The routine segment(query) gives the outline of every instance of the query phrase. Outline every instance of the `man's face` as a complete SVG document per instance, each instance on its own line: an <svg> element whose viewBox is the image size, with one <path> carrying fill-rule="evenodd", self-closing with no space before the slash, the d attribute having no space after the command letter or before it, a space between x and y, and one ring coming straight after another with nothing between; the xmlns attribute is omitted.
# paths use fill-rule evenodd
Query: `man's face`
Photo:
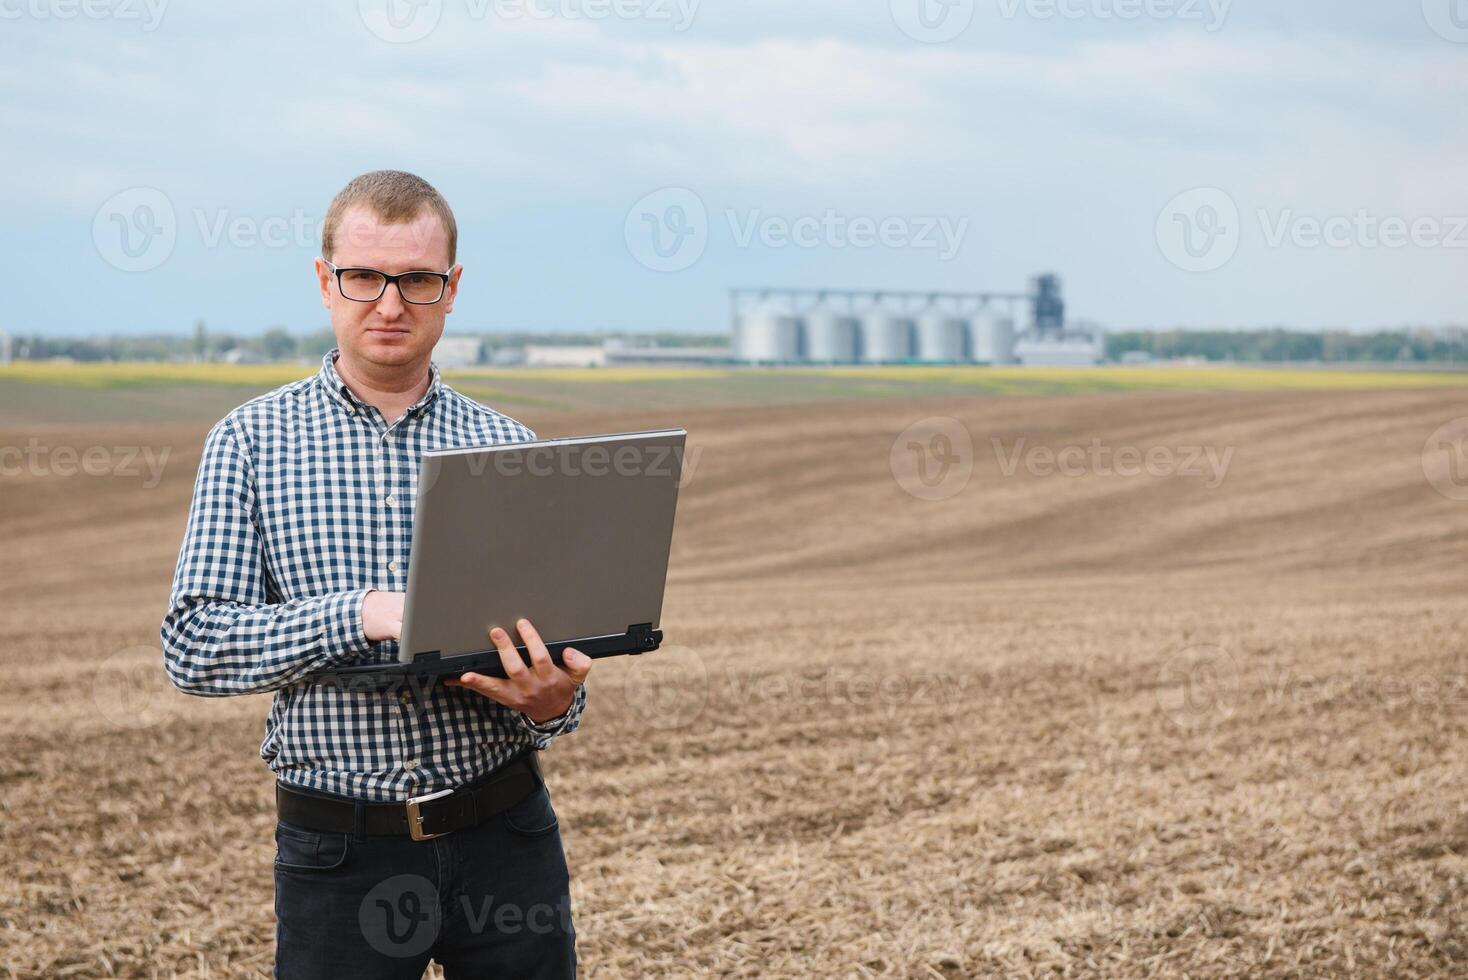
<svg viewBox="0 0 1468 980"><path fill-rule="evenodd" d="M395 285L390 283L376 302L362 302L346 299L338 289L337 278L319 258L316 267L324 306L330 310L333 330L340 349L354 359L387 368L427 362L443 331L446 317L451 311L463 267L455 265L441 300L431 305L405 303ZM426 209L408 224L384 224L369 208L353 209L344 214L331 261L337 268L364 267L390 274L412 271L447 272L449 264L447 233L438 217Z"/></svg>

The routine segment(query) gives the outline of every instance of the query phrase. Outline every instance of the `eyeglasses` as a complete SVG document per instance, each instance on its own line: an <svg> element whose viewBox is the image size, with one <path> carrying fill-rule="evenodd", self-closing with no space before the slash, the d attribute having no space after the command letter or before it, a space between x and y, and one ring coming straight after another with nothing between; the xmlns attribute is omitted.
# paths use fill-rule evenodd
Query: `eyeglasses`
<svg viewBox="0 0 1468 980"><path fill-rule="evenodd" d="M384 293L389 283L395 283L403 300L413 305L433 305L441 300L452 271L445 273L414 271L391 275L370 268L352 267L341 268L322 258L324 263L336 277L339 290L345 299L360 302L376 302Z"/></svg>

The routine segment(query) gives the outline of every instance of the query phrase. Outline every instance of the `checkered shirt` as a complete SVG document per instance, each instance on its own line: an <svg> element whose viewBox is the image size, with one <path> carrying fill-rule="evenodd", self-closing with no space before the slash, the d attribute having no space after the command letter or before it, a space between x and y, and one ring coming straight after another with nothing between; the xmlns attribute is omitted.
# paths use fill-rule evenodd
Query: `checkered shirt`
<svg viewBox="0 0 1468 980"><path fill-rule="evenodd" d="M295 787L374 801L396 801L461 785L488 774L530 744L538 748L578 726L586 695L582 685L565 715L540 724L475 692L436 684L399 683L385 689L308 676L321 668L396 661L397 641L368 641L361 617L362 600L370 590L406 591L420 453L431 450L534 440L528 427L461 394L442 382L437 365L430 364L431 384L423 397L394 422L353 394L335 370L333 348L317 374L246 402L213 426L207 435L161 635L165 669L175 687L194 696L222 696L274 692L260 753L280 781Z"/></svg>

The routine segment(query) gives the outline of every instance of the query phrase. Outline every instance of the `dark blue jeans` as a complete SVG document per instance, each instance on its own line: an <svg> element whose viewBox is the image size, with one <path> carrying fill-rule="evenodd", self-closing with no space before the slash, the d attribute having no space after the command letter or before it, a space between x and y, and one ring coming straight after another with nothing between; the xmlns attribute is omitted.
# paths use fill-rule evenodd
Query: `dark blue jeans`
<svg viewBox="0 0 1468 980"><path fill-rule="evenodd" d="M443 966L446 978L571 978L576 968L568 873L556 815L543 785L524 800L477 825L429 841L316 832L277 821L275 874L277 931L275 976L281 980L419 980L431 957Z"/></svg>

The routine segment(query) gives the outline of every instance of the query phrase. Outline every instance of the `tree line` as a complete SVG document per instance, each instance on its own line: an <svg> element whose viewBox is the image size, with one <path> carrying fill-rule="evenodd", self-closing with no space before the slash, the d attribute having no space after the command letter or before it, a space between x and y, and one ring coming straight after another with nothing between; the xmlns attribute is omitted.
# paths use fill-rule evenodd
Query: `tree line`
<svg viewBox="0 0 1468 980"><path fill-rule="evenodd" d="M1130 352L1141 352L1159 359L1196 358L1213 361L1258 362L1445 362L1468 361L1468 332L1457 328L1446 330L1413 329L1358 333L1339 331L1303 332L1278 329L1243 331L1209 330L1172 330L1119 332L1105 335L1107 360L1121 360Z"/></svg>

